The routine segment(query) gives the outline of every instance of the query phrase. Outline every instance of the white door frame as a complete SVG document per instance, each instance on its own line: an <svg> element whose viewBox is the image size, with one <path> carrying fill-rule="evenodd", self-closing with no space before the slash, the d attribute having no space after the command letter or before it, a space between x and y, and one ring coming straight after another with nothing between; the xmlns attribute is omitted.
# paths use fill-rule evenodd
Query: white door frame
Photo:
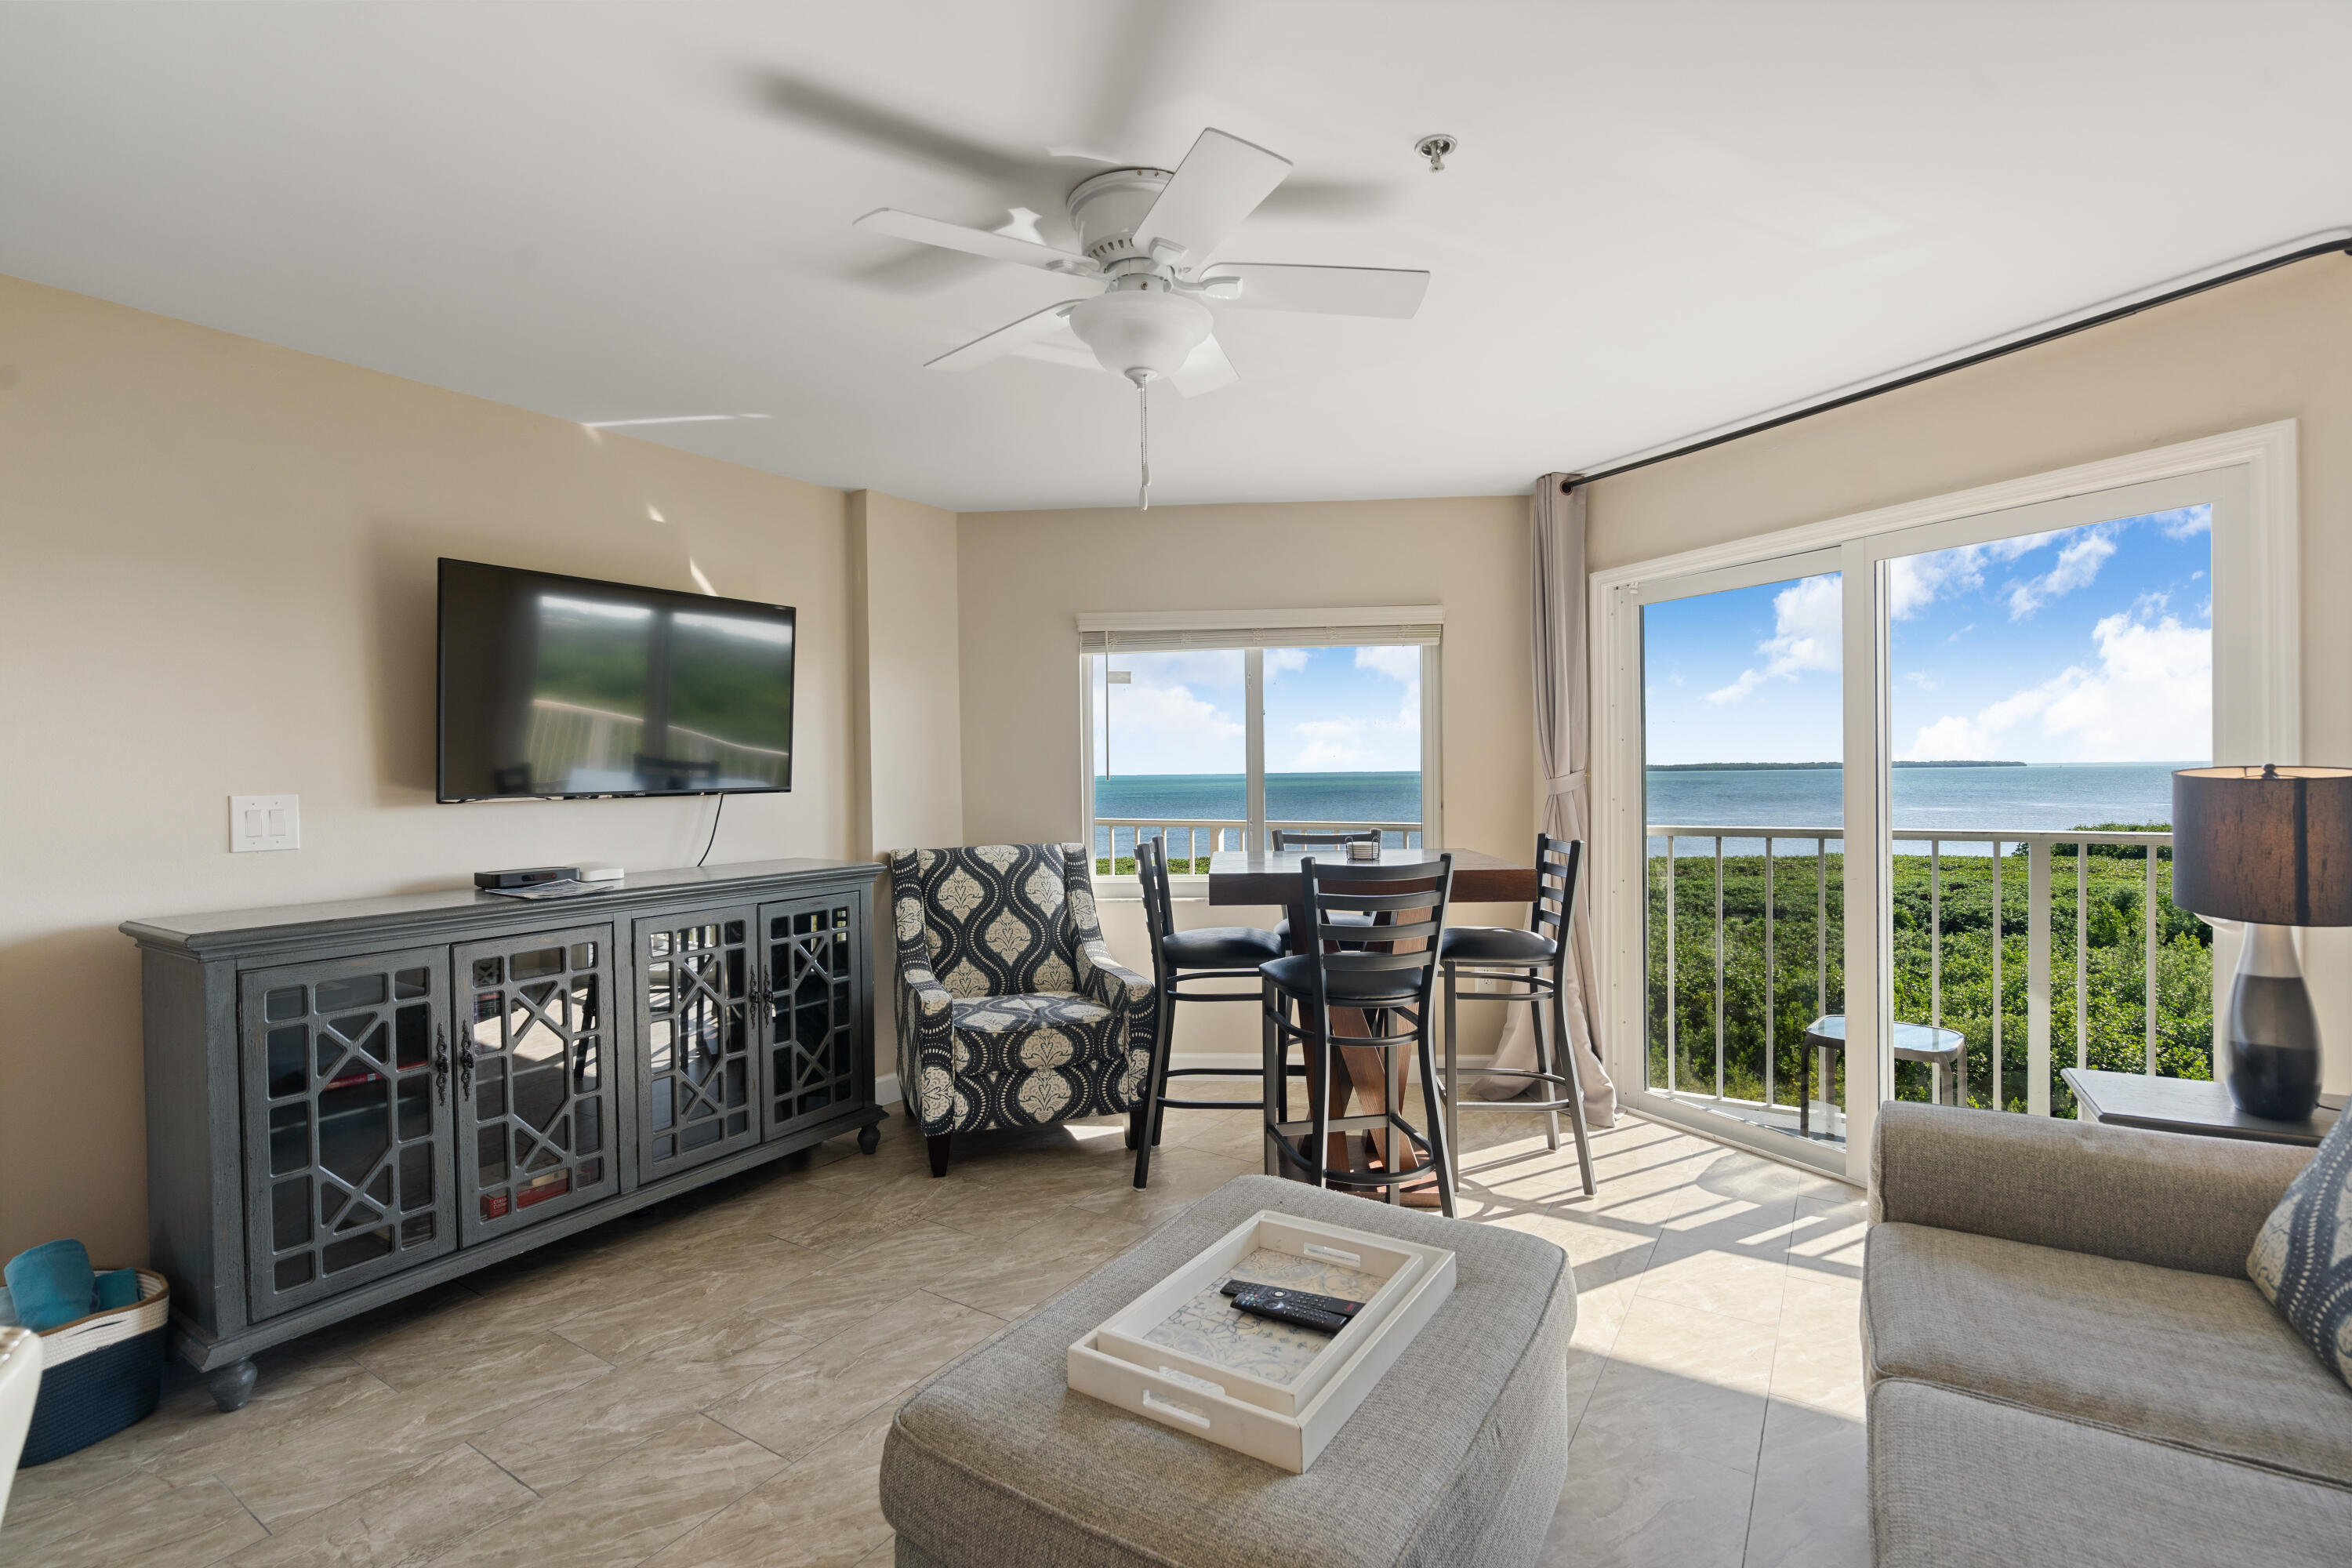
<svg viewBox="0 0 2352 1568"><path fill-rule="evenodd" d="M1855 658L1845 660L1845 745L1852 766L1845 768L1845 825L1852 841L1875 844L1875 855L1845 857L1848 908L1874 908L1889 868L1886 822L1885 560L1944 545L1912 531L1957 522L1963 537L1975 531L1990 515L2186 476L2220 476L2235 505L2213 497L2216 762L2301 762L2296 422L2287 420L1725 542L1592 574L1589 581L1591 667L1593 837L1600 1002L1608 1066L1629 1108L1723 1135L1722 1121L1645 1089L1645 892L1640 607L1646 598L1681 596L1659 581L1744 568L1833 548L1843 552L1845 647L1872 650L1864 679L1854 679ZM1838 1174L1866 1184L1879 1085L1892 1078L1886 1053L1885 921L1847 922L1847 995L1877 997L1877 1006L1850 1014L1857 1037L1848 1050L1848 1143ZM1811 1150L1789 1140L1772 1152L1801 1161ZM2216 942L2216 973L2225 973L2226 943Z"/></svg>

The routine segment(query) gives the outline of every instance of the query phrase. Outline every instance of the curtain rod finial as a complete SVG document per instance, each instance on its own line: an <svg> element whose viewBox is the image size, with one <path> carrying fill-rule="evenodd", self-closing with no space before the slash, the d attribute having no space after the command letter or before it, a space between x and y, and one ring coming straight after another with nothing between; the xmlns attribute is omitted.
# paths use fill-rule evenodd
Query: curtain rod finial
<svg viewBox="0 0 2352 1568"><path fill-rule="evenodd" d="M1585 482L1585 476L1580 473L1564 475L1559 486L1561 494L1570 493L1578 484Z"/></svg>

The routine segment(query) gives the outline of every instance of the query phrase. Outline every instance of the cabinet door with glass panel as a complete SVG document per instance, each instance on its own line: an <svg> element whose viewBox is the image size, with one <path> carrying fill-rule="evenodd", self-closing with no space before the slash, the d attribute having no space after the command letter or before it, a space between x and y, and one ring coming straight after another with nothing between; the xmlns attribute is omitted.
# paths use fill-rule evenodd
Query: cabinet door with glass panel
<svg viewBox="0 0 2352 1568"><path fill-rule="evenodd" d="M456 1049L459 1211L467 1244L516 1230L617 1193L621 1187L613 1149L611 926L600 925L521 935L461 945L453 953L463 1022Z"/></svg>
<svg viewBox="0 0 2352 1568"><path fill-rule="evenodd" d="M633 930L639 984L635 1018L639 1061L636 1130L637 1182L644 1184L761 1142L762 1065L758 1042L759 941L756 908L740 904L636 920Z"/></svg>
<svg viewBox="0 0 2352 1568"><path fill-rule="evenodd" d="M248 1281L252 1314L259 1320L450 1251L458 1240L449 1175L451 1128L446 949L438 947L274 967L240 975L239 1000L245 1108Z"/></svg>
<svg viewBox="0 0 2352 1568"><path fill-rule="evenodd" d="M764 1137L780 1137L864 1104L867 1092L865 1022L855 958L865 947L861 930L863 900L854 893L763 905L760 911L763 967L761 990L767 1061Z"/></svg>

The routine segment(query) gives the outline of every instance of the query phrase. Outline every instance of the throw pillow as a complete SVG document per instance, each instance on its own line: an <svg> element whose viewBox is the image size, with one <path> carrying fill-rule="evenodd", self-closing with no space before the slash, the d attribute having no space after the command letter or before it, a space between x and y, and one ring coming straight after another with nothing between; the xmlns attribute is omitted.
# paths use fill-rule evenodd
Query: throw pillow
<svg viewBox="0 0 2352 1568"><path fill-rule="evenodd" d="M2352 1384L2352 1114L2347 1114L2324 1138L2312 1163L2294 1179L2260 1232L2246 1265L2249 1277L2325 1363Z"/></svg>

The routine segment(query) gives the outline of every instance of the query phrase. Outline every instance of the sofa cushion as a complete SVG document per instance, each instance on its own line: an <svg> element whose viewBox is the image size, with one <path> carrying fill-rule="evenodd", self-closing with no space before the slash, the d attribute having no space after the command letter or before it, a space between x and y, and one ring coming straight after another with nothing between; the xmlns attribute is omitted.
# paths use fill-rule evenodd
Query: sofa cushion
<svg viewBox="0 0 2352 1568"><path fill-rule="evenodd" d="M898 1411L884 1447L878 1483L883 1511L898 1536L899 1561L929 1568L1237 1568L1276 1563L1341 1568L1505 1568L1538 1560L1567 1468L1566 1356L1576 1313L1573 1275L1559 1248L1534 1237L1398 1208L1277 1179L1245 1175L1223 1185L1129 1251L931 1377ZM1454 1293L1307 1471L1295 1475L1068 1389L1066 1347L1249 1215L1266 1207L1454 1250L1458 1275Z"/></svg>
<svg viewBox="0 0 2352 1568"><path fill-rule="evenodd" d="M2255 1285L2322 1362L2352 1385L2352 1117L2343 1117L2325 1138L2311 1163L2298 1175L2264 1224L2248 1258L2247 1271Z"/></svg>
<svg viewBox="0 0 2352 1568"><path fill-rule="evenodd" d="M2261 1564L2263 1568L2341 1568L2352 1538L2352 1493L1922 1384L1890 1380L1872 1389L1868 1410L1872 1560L1876 1568L1953 1568L1979 1564L2014 1568L2146 1568L2153 1564Z"/></svg>
<svg viewBox="0 0 2352 1568"><path fill-rule="evenodd" d="M1869 1377L1935 1384L2189 1450L2252 1464L2340 1487L2352 1488L2352 1391L2319 1364L2249 1282L1919 1226L1886 1223L1871 1228L1864 1246L1864 1329Z"/></svg>

